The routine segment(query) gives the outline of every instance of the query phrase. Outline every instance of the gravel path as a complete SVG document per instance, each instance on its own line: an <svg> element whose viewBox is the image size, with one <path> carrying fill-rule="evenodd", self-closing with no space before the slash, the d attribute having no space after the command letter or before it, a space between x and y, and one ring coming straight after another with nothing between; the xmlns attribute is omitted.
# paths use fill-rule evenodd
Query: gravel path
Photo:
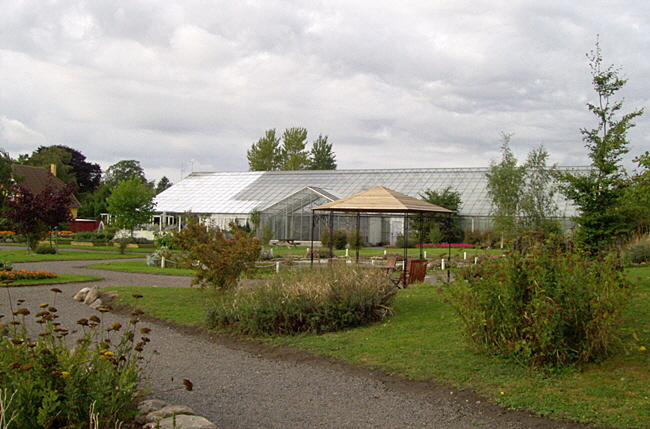
<svg viewBox="0 0 650 429"><path fill-rule="evenodd" d="M146 369L152 388L152 396L176 404L188 405L221 428L475 428L584 428L579 425L550 421L486 404L469 392L455 392L450 388L430 383L412 382L296 352L284 352L253 345L242 345L205 334L195 335L154 322L145 324L151 328L149 351L156 350ZM91 315L94 311L70 298L83 286L102 286L135 285L165 287L189 287L190 279L185 277L132 274L81 268L96 261L69 261L15 264L16 269L41 269L59 273L101 275L105 279L94 283L56 285L64 292L55 299L64 326L74 327L77 319ZM26 299L24 305L31 309L44 302L53 303L52 286L10 287L11 300ZM8 314L8 294L3 289L0 293L0 314ZM118 321L124 324L129 318L117 314L107 313L104 322ZM182 379L190 379L194 385L194 391L179 389Z"/></svg>

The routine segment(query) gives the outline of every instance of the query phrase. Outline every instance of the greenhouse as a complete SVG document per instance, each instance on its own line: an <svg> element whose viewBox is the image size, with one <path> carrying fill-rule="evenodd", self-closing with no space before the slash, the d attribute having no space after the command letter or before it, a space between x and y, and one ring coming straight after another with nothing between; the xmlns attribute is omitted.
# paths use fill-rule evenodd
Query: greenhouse
<svg viewBox="0 0 650 429"><path fill-rule="evenodd" d="M441 191L449 187L460 194L462 202L460 212L463 229L472 231L489 229L491 225L490 214L491 202L487 194L486 168L439 168L433 169L339 170L270 171L264 172L195 172L155 197L158 228L179 228L186 214L191 213L220 228L227 228L230 221L244 225L250 222L251 212L257 211L260 215L260 229L270 229L274 239L311 240L312 208L378 186L382 186L419 199L426 190ZM393 243L402 226L401 219L388 216L364 216L361 227L368 243ZM570 227L569 218L575 214L575 208L558 193L555 197L560 217L565 227ZM337 215L335 228L350 229L349 216ZM557 167L561 170L569 170L576 173L587 172L590 167ZM320 230L317 222L314 239L318 240Z"/></svg>

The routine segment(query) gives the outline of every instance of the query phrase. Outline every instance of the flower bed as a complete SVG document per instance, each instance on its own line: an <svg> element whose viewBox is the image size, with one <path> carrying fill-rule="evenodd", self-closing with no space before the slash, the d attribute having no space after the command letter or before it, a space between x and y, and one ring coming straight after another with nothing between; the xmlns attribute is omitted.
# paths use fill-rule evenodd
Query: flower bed
<svg viewBox="0 0 650 429"><path fill-rule="evenodd" d="M57 277L57 275L53 273L41 270L37 271L19 270L2 270L0 273L0 281L9 280L15 281L20 280L31 280L52 279Z"/></svg>

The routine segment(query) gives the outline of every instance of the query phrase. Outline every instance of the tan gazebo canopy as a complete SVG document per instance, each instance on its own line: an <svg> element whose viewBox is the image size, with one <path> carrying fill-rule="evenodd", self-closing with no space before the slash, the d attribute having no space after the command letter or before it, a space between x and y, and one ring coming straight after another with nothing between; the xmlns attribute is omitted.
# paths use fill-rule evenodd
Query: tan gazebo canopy
<svg viewBox="0 0 650 429"><path fill-rule="evenodd" d="M405 239L404 256L406 262L408 251L408 222L409 214L416 213L422 215L426 213L443 213L451 215L453 211L384 187L378 186L341 199L312 208L312 211L329 211L333 216L333 212L353 212L357 214L357 234L359 231L359 219L360 213L403 213L405 217L404 224L404 235ZM359 249L356 250L356 261L359 262ZM313 221L312 223L312 237L313 235ZM333 222L330 227L333 229Z"/></svg>
<svg viewBox="0 0 650 429"><path fill-rule="evenodd" d="M395 191L381 186L380 186L328 203L312 208L314 210L348 212L389 213L429 213L433 212L442 213L453 213L453 211Z"/></svg>

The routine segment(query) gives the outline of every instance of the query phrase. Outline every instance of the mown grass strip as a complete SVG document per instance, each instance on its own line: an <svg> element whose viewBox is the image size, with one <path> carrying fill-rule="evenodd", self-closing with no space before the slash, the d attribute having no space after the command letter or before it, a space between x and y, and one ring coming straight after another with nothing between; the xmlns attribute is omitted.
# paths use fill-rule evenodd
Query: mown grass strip
<svg viewBox="0 0 650 429"><path fill-rule="evenodd" d="M417 380L430 380L446 383L456 388L471 389L493 402L516 409L526 409L541 415L559 419L587 422L593 425L620 428L650 428L650 312L650 268L633 268L628 273L633 280L638 277L639 286L633 293L631 304L625 314L622 328L623 340L618 353L602 362L591 364L580 369L570 368L552 373L529 369L513 362L481 354L463 339L458 318L437 290L437 286L422 284L400 291L394 305L395 315L380 323L336 333L265 338L258 340L270 345L291 346ZM127 303L138 306L153 316L183 324L200 325L210 303L210 290L150 288L115 288ZM127 296L134 293L146 296L140 300Z"/></svg>
<svg viewBox="0 0 650 429"><path fill-rule="evenodd" d="M9 287L30 286L35 286L56 284L69 283L88 282L101 280L103 277L88 275L58 274L57 274L57 277L52 279L32 280L17 280L8 285Z"/></svg>
<svg viewBox="0 0 650 429"><path fill-rule="evenodd" d="M0 251L0 260L7 260L15 263L49 261L70 260L91 260L114 259L137 258L143 258L142 254L120 254L116 252L79 251L68 251L60 250L58 254L35 254L31 251L28 255L26 249L16 249L14 250L6 250Z"/></svg>
<svg viewBox="0 0 650 429"><path fill-rule="evenodd" d="M105 262L89 265L85 268L101 269L126 272L137 273L159 274L166 275L173 275L190 276L194 275L195 271L190 269L183 269L168 267L163 268L154 266L150 266L146 264L146 261L138 260L134 260L132 261L119 261Z"/></svg>

